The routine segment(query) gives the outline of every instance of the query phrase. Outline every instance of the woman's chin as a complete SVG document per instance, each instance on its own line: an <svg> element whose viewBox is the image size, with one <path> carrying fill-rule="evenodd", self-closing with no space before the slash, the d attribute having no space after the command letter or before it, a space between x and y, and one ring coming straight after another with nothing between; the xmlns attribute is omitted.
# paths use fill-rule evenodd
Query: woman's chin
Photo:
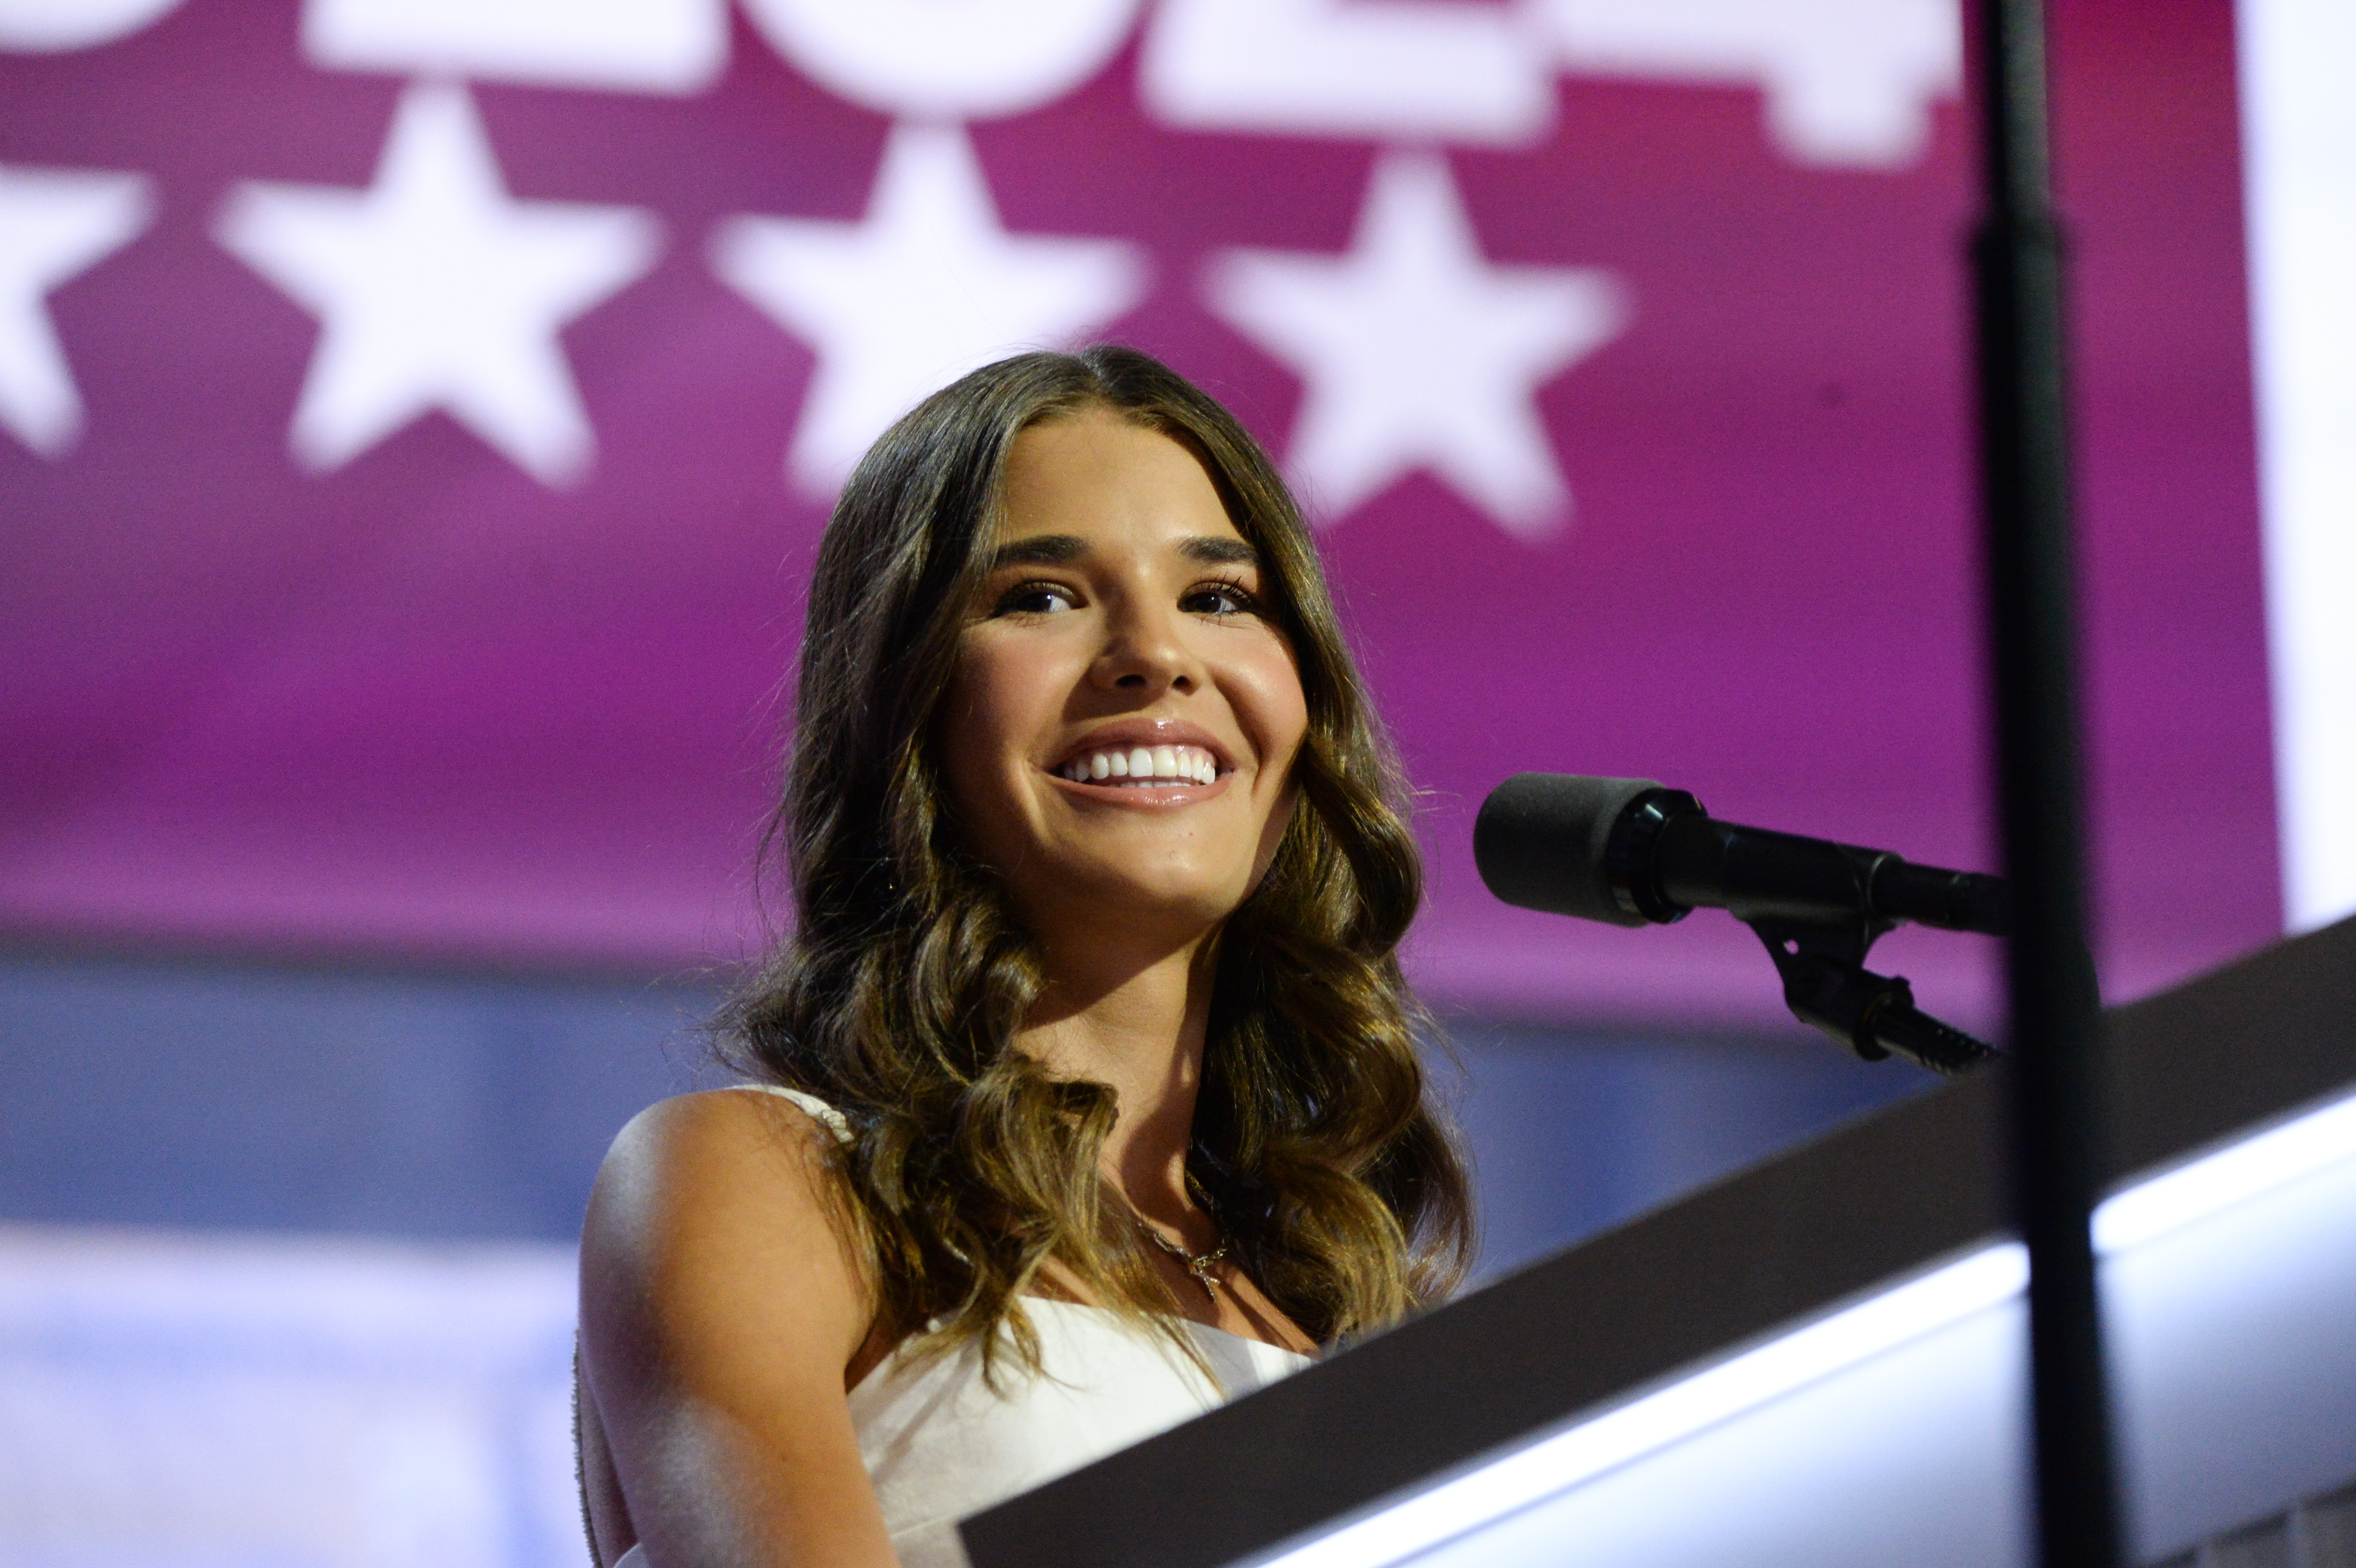
<svg viewBox="0 0 2356 1568"><path fill-rule="evenodd" d="M1094 940L1126 944L1143 938L1160 944L1182 944L1208 934L1235 912L1250 891L1249 869L1220 868L1216 872L1165 868L1147 872L1126 867L1096 866L1057 879L1059 895L1036 901L1066 942Z"/></svg>

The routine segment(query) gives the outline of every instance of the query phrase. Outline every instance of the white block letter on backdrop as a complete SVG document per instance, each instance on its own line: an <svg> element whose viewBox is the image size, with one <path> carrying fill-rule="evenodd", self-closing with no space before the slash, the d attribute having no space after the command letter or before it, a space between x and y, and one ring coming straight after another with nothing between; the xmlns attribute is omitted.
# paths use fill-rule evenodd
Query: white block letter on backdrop
<svg viewBox="0 0 2356 1568"><path fill-rule="evenodd" d="M702 90L717 78L725 62L728 33L725 0L308 0L304 17L304 44L310 59L335 68L455 74L485 79L631 91L686 93Z"/></svg>
<svg viewBox="0 0 2356 1568"><path fill-rule="evenodd" d="M1894 166L1918 158L1928 142L1930 103L1958 91L1962 25L1955 0L1530 0L1533 15L1551 38L1560 66L1569 72L1704 83L1756 83L1766 94L1769 132L1780 151L1802 164Z"/></svg>
<svg viewBox="0 0 2356 1568"><path fill-rule="evenodd" d="M746 0L745 9L757 28L786 58L831 91L865 106L900 116L925 119L961 119L1017 113L1052 101L1085 82L1108 61L1130 31L1140 0Z"/></svg>
<svg viewBox="0 0 2356 1568"><path fill-rule="evenodd" d="M1141 92L1151 113L1173 125L1222 130L1520 144L1538 140L1551 122L1554 105L1550 66L1541 44L1507 11L1485 6L1355 0L1166 0L1148 34L1141 66Z"/></svg>
<svg viewBox="0 0 2356 1568"><path fill-rule="evenodd" d="M178 6L183 0L0 0L0 49L26 52L62 52L112 42L145 28Z"/></svg>

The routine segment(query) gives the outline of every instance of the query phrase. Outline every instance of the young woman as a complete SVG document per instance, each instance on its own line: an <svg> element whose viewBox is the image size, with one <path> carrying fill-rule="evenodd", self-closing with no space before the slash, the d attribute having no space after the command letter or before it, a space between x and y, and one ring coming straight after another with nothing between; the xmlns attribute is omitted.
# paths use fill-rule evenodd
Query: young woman
<svg viewBox="0 0 2356 1568"><path fill-rule="evenodd" d="M1470 1223L1462 1168L1426 1096L1396 950L1420 894L1417 853L1395 807L1396 774L1347 654L1298 512L1264 453L1217 403L1143 354L1105 347L1078 356L1028 354L977 371L925 402L877 443L846 488L822 542L810 593L788 786L776 826L790 858L797 918L790 937L723 1019L732 1056L753 1083L654 1105L621 1133L599 1177L584 1234L581 1440L593 1549L601 1565L927 1568L962 1562L954 1520L1250 1390L1445 1293L1466 1262Z"/></svg>

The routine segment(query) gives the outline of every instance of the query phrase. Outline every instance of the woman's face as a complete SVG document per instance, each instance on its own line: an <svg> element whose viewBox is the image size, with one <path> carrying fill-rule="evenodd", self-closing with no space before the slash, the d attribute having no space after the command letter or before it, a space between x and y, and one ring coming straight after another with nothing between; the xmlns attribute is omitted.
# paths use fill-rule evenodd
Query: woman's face
<svg viewBox="0 0 2356 1568"><path fill-rule="evenodd" d="M1137 937L1182 941L1208 930L1243 901L1270 861L1293 808L1289 772L1306 729L1306 707L1290 645L1260 608L1261 570L1197 459L1171 438L1097 411L1030 427L1016 439L1007 463L1003 522L983 592L966 628L938 732L946 780L958 816L977 853L996 870L1050 957L1066 942Z"/></svg>

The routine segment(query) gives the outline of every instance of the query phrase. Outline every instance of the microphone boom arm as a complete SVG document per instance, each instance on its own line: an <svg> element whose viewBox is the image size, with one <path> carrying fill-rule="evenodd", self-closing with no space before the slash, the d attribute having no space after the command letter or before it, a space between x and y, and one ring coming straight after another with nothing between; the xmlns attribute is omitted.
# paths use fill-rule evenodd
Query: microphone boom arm
<svg viewBox="0 0 2356 1568"><path fill-rule="evenodd" d="M1877 975L1862 966L1872 944L1901 923L2008 937L2012 927L2009 889L2001 878L1912 864L1894 853L1717 821L1691 794L1653 781L1526 773L1504 781L1485 799L1474 827L1474 858L1489 891L1509 904L1628 927L1676 923L1698 907L1723 908L1759 934L1777 966L1791 1011L1869 1061L1897 1056L1943 1075L1958 1076L1995 1053L1988 1045L1920 1011L1904 978Z"/></svg>
<svg viewBox="0 0 2356 1568"><path fill-rule="evenodd" d="M1991 1046L1918 1009L1906 979L1879 975L1862 966L1871 943L1892 925L1858 920L1847 926L1761 918L1747 922L1767 948L1783 980L1787 1005L1798 1019L1814 1026L1869 1061L1897 1056L1946 1077L1958 1077L1995 1054Z"/></svg>
<svg viewBox="0 0 2356 1568"><path fill-rule="evenodd" d="M2008 886L2000 878L1917 865L1889 852L1719 823L1687 792L1656 786L1637 795L1621 812L1602 868L1627 914L1666 924L1703 903L1719 904L1755 931L1775 963L1791 1012L1869 1061L1897 1057L1944 1076L1958 1077L1997 1053L1991 1046L1916 1008L1909 982L1864 968L1871 944L1902 923L2001 936L2011 933Z"/></svg>

